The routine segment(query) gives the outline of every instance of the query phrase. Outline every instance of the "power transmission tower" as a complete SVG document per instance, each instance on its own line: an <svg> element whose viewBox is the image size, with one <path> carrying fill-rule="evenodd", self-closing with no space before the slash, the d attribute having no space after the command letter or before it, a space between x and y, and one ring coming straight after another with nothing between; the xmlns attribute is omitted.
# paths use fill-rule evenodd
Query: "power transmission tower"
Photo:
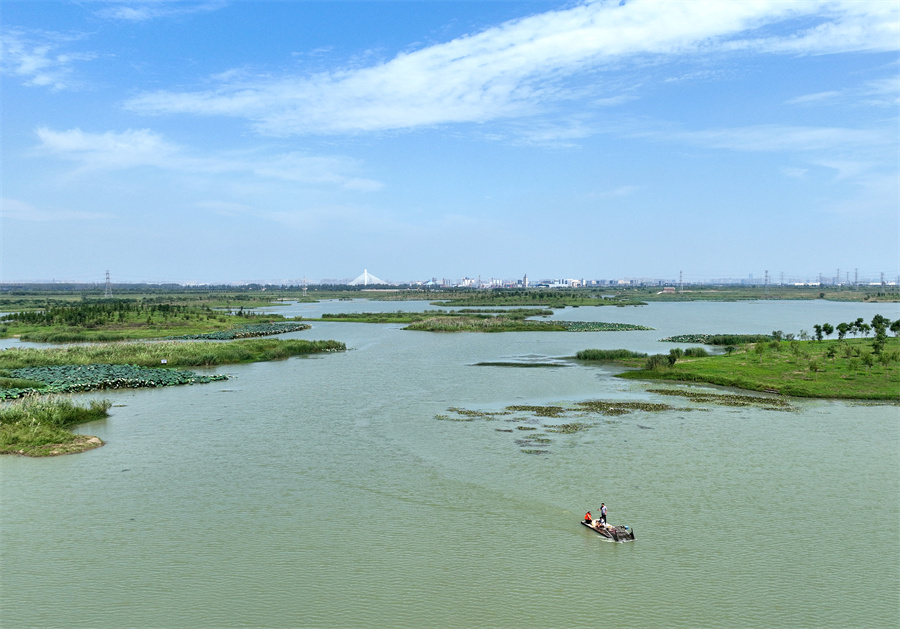
<svg viewBox="0 0 900 629"><path fill-rule="evenodd" d="M679 293L683 293L683 271L679 271Z"/></svg>
<svg viewBox="0 0 900 629"><path fill-rule="evenodd" d="M302 294L305 299L307 296L307 280L305 276L303 277L302 286Z"/></svg>
<svg viewBox="0 0 900 629"><path fill-rule="evenodd" d="M104 299L108 299L112 298L112 294L110 278L109 270L107 270L105 276L105 280Z"/></svg>
<svg viewBox="0 0 900 629"><path fill-rule="evenodd" d="M764 295L767 296L768 294L769 271L766 268L764 276Z"/></svg>

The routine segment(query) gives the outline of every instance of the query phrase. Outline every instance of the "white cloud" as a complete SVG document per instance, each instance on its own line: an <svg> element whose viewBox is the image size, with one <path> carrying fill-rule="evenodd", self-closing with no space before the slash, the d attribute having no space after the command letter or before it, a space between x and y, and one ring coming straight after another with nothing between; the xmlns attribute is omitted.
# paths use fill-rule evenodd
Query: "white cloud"
<svg viewBox="0 0 900 629"><path fill-rule="evenodd" d="M804 168L792 167L784 167L780 170L785 176L798 179L801 179L805 176L809 169Z"/></svg>
<svg viewBox="0 0 900 629"><path fill-rule="evenodd" d="M121 132L89 133L77 128L63 131L40 128L35 131L40 141L38 152L78 163L77 173L99 170L108 171L144 167L151 167L171 171L211 174L234 173L308 184L338 187L358 191L374 191L383 187L380 182L356 176L355 172L359 167L356 161L348 158L331 156L311 156L295 152L271 154L251 151L198 155L183 147L174 144L148 129L128 130Z"/></svg>
<svg viewBox="0 0 900 629"><path fill-rule="evenodd" d="M97 57L92 52L61 52L62 48L79 39L79 37L47 32L36 32L26 33L20 30L5 30L0 35L0 72L7 75L18 76L24 80L25 85L50 88L57 91L79 87L79 83L73 76L73 65L79 61L88 61Z"/></svg>
<svg viewBox="0 0 900 629"><path fill-rule="evenodd" d="M130 109L150 114L185 113L247 117L261 133L280 135L387 130L463 122L478 122L531 114L549 102L569 97L565 80L572 75L650 56L663 58L731 50L786 54L815 54L853 50L897 50L900 39L900 7L894 2L785 2L781 1L731 2L695 0L688 2L657 2L634 0L622 4L592 1L566 9L531 16L440 44L401 54L382 64L303 76L222 79L216 89L192 92L157 91L134 98L126 104ZM761 27L777 28L784 34L765 37L754 36Z"/></svg>
<svg viewBox="0 0 900 629"><path fill-rule="evenodd" d="M100 212L89 212L60 209L43 209L37 208L30 204L14 199L0 198L0 215L3 219L38 222L98 220L111 218L111 214Z"/></svg>
<svg viewBox="0 0 900 629"><path fill-rule="evenodd" d="M895 107L900 103L900 77L893 73L891 76L868 81L860 86L838 91L834 90L798 96L787 101L788 104L797 105L815 104L819 105L824 103L844 105L848 104L876 106L882 107L886 106Z"/></svg>
<svg viewBox="0 0 900 629"><path fill-rule="evenodd" d="M774 125L757 125L755 126L676 133L672 137L711 148L726 149L741 151L794 152L811 152L829 149L849 150L890 145L895 141L892 135L876 130L827 127L809 127Z"/></svg>
<svg viewBox="0 0 900 629"><path fill-rule="evenodd" d="M810 94L808 94L793 98L787 101L788 104L803 105L813 103L817 104L826 101L830 101L834 100L840 96L841 92L832 90Z"/></svg>
<svg viewBox="0 0 900 629"><path fill-rule="evenodd" d="M161 18L167 18L215 10L225 5L223 1L205 2L193 2L157 0L152 2L125 0L127 1L113 3L112 5L99 10L96 14L100 17L107 19L122 21L138 22Z"/></svg>

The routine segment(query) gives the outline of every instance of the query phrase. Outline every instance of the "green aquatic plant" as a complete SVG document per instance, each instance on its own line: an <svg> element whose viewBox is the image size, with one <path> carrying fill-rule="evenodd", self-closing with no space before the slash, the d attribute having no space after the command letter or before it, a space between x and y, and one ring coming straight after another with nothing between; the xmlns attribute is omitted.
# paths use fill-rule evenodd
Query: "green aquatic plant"
<svg viewBox="0 0 900 629"><path fill-rule="evenodd" d="M452 417L448 415L440 414L435 415L435 419L445 421L470 422L475 420L475 417L469 416L458 416Z"/></svg>
<svg viewBox="0 0 900 629"><path fill-rule="evenodd" d="M540 417L559 417L567 411L562 406L546 406L524 405L512 405L506 407L506 410L520 412L528 412Z"/></svg>
<svg viewBox="0 0 900 629"><path fill-rule="evenodd" d="M742 345L752 343L765 342L774 340L775 336L763 334L712 334L705 333L701 334L686 334L671 336L659 340L662 342L699 343L713 345Z"/></svg>
<svg viewBox="0 0 900 629"><path fill-rule="evenodd" d="M787 400L783 398L744 395L727 393L721 394L685 389L648 389L648 392L662 395L683 397L694 402L738 407L745 406L758 406L773 410L795 410Z"/></svg>
<svg viewBox="0 0 900 629"><path fill-rule="evenodd" d="M605 415L622 415L637 411L652 412L659 412L673 409L674 408L666 404L635 401L615 401L592 400L575 402L575 405L584 410L594 413Z"/></svg>
<svg viewBox="0 0 900 629"><path fill-rule="evenodd" d="M0 398L8 399L22 397L30 393L72 393L108 389L161 387L214 382L228 379L226 375L199 375L187 370L152 368L129 365L91 364L87 365L70 365L31 367L12 370L13 375L25 381L39 382L42 386L26 388L0 388Z"/></svg>
<svg viewBox="0 0 900 629"><path fill-rule="evenodd" d="M567 423L555 426L546 426L545 428L548 432L564 434L572 434L587 430L589 426L584 423Z"/></svg>
<svg viewBox="0 0 900 629"><path fill-rule="evenodd" d="M171 340L228 340L259 337L307 330L311 328L309 324L293 322L270 322L266 323L257 323L238 326L225 330L199 334L191 334L167 337Z"/></svg>

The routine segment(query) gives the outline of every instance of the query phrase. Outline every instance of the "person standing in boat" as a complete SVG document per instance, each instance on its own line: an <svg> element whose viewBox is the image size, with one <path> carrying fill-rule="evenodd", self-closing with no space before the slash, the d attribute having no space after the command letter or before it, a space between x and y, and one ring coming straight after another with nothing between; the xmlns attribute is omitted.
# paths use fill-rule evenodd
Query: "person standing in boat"
<svg viewBox="0 0 900 629"><path fill-rule="evenodd" d="M607 508L605 505L605 503L601 503L600 512L600 521L604 524L608 523L607 522Z"/></svg>

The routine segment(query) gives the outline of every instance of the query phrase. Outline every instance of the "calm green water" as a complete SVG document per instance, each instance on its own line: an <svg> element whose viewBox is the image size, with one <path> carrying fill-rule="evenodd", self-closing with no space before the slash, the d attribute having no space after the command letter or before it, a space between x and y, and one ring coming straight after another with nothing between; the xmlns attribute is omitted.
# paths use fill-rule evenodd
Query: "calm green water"
<svg viewBox="0 0 900 629"><path fill-rule="evenodd" d="M656 339L674 333L791 330L882 314L898 319L897 307L811 303L665 304L639 308L565 309L555 316L570 319L636 322L658 328L654 332L457 335L404 332L396 325L320 324L293 337L342 339L353 350L342 354L221 368L235 378L222 384L107 394L117 405L109 419L80 428L109 444L86 454L42 460L0 458L2 477L2 627L543 627L600 625L626 627L896 627L900 609L900 419L899 407L797 400L797 413L705 406L705 410L638 413L597 420L588 432L554 436L547 455L523 455L504 418L459 423L435 420L451 406L493 411L511 404L562 403L588 399L651 400L687 407L695 405L646 393L647 385L614 379L608 369L582 366L547 369L476 367L473 362L567 356L589 347L667 351ZM610 508L610 522L633 526L638 540L632 544L606 544L577 521L604 501ZM424 307L424 305L339 303L290 307L292 314Z"/></svg>

